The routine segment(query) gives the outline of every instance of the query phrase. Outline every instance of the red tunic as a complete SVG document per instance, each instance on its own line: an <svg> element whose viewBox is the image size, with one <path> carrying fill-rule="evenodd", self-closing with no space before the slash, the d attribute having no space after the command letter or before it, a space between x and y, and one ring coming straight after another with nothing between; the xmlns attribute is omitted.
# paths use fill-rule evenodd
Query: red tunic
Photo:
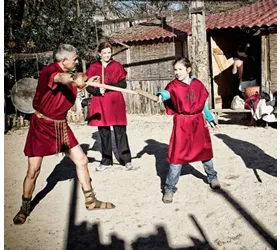
<svg viewBox="0 0 280 250"><path fill-rule="evenodd" d="M197 79L193 79L190 85L184 83L176 79L168 84L165 89L170 93L171 100L165 103L167 114L174 115L173 122L174 120L172 134L170 140L167 161L172 164L186 164L191 162L207 160L213 158L213 154L211 140L208 128L202 112L204 107L205 102L208 96L208 92L202 82Z"/></svg>
<svg viewBox="0 0 280 250"><path fill-rule="evenodd" d="M126 106L122 92L115 91L105 92L104 96L93 96L90 103L89 120L88 125L93 126L100 126L123 125L127 125L126 110ZM112 60L104 69L104 83L107 84L117 83L126 77L127 73L123 66L119 62ZM93 76L100 76L100 82L102 82L102 67L101 62L96 62L91 64L87 70L86 74L89 78Z"/></svg>
<svg viewBox="0 0 280 250"><path fill-rule="evenodd" d="M58 120L65 120L68 110L72 107L75 102L77 94L77 89L70 84L68 85L63 85L58 83L54 83L53 81L56 74L64 72L57 63L52 63L41 70L35 95L33 101L33 105L34 109L51 119ZM24 152L26 156L45 156L54 154L60 151L60 145L57 144L57 132L55 128L55 122L51 120L47 120L43 118L39 118L34 114L32 114L30 120L30 125L26 141ZM70 148L77 146L78 142L68 124L66 124L66 128L69 141Z"/></svg>

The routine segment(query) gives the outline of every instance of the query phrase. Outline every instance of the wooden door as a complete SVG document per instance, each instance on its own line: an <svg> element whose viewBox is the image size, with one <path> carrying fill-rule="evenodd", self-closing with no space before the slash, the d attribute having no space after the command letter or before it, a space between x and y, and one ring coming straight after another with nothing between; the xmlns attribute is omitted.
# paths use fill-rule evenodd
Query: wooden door
<svg viewBox="0 0 280 250"><path fill-rule="evenodd" d="M212 85L213 92L214 104L215 108L229 108L234 94L234 78L232 72L233 57L232 56L232 44L231 40L224 37L210 37L211 47L211 57L212 65L210 66L212 69L212 77L213 87Z"/></svg>

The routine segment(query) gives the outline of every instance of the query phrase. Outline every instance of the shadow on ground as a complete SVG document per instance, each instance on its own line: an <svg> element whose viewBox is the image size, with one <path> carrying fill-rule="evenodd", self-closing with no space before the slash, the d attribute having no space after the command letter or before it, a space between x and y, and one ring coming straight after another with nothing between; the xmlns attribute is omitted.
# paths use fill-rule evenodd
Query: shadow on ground
<svg viewBox="0 0 280 250"><path fill-rule="evenodd" d="M149 139L145 141L148 144L139 152L138 152L135 158L141 158L144 154L153 155L154 155L155 159L155 165L157 173L157 177L158 175L160 179L160 187L162 191L165 183L166 178L169 168L169 164L166 160L168 149L168 145L164 143L159 142L153 139ZM197 170L190 164L186 164L182 166L181 176L190 174L197 178L202 180L204 183L208 184L206 175L203 174Z"/></svg>
<svg viewBox="0 0 280 250"><path fill-rule="evenodd" d="M275 237L268 232L248 210L244 207L236 200L234 198L231 194L224 189L217 189L219 190L214 190L212 191L218 194L222 197L242 216L251 227L263 240L267 242L267 243L271 248L272 249L277 249L277 241Z"/></svg>
<svg viewBox="0 0 280 250"><path fill-rule="evenodd" d="M98 131L92 133L92 138L94 141L94 142L91 148L87 149L93 151L100 152L101 157L102 157L102 153L101 148L102 148L100 136ZM114 165L121 165L119 166L123 165L119 163L120 160L119 159L118 151L116 145L115 137L114 132L115 131L111 130L112 149L112 153L118 162L115 162L114 161ZM95 162L99 162L101 161L97 161Z"/></svg>
<svg viewBox="0 0 280 250"><path fill-rule="evenodd" d="M91 224L85 221L78 225L75 225L76 204L77 190L77 182L76 178L73 185L72 194L72 199L69 208L70 208L69 217L68 232L67 236L65 249L68 250L113 250L125 250L125 241L118 237L116 233L111 234L111 244L102 244L100 241L99 223ZM194 215L189 215L193 223L201 234L203 240L194 237L190 237L194 245L183 247L177 248L173 248L169 246L168 237L167 233L165 229L164 225L156 225L156 233L145 237L139 237L131 243L131 248L134 250L179 250L186 250L197 249L214 250L214 249L209 242L204 231L197 221Z"/></svg>
<svg viewBox="0 0 280 250"><path fill-rule="evenodd" d="M85 221L75 226L76 210L76 206L78 187L78 183L75 166L68 157L64 157L47 179L47 186L36 195L32 202L32 211L36 206L56 185L58 181L73 180L73 184L71 194L71 199L69 207L68 227L64 249L69 250L124 250L126 246L126 242L118 236L116 232L111 233L111 244L102 244L100 241L101 236L99 230L99 223L95 223L91 224ZM132 242L130 246L134 250L188 250L192 249L205 250L214 250L210 240L209 240L205 231L193 214L188 215L193 224L200 233L200 239L188 236L192 243L191 245L178 248L173 248L169 245L167 229L164 224L155 225L156 232L146 237L140 236ZM277 239L267 231L250 212L237 201L230 193L223 189L220 190L213 190L216 194L221 196L227 202L239 213L259 236L263 240L273 249L277 249ZM136 155L140 157L145 153L154 155L156 159L156 163L157 173L160 178L164 179L168 169L168 165L164 159L167 153L168 145L149 139L145 148ZM191 166L186 171L181 174L192 174L206 182L206 177ZM89 145L83 143L82 147L86 154L89 149ZM267 160L276 160L268 156ZM238 140L233 139L232 141L238 144ZM230 139L223 136L217 138ZM248 144L247 147L257 147ZM257 153L262 153L260 148ZM95 160L90 158L90 162Z"/></svg>
<svg viewBox="0 0 280 250"><path fill-rule="evenodd" d="M56 165L54 169L48 177L47 180L47 184L41 191L37 193L33 200L31 201L31 205L30 214L43 198L45 198L48 193L51 192L59 181L73 180L73 179L77 178L76 169L75 165L69 157L65 156L61 161L60 163ZM89 150L89 145L87 144L81 144L83 151L87 154L88 148ZM89 162L94 162L95 160L94 158L88 157Z"/></svg>
<svg viewBox="0 0 280 250"><path fill-rule="evenodd" d="M126 250L126 242L122 239L114 232L111 235L111 244L102 244L100 241L101 236L99 230L99 223L91 224L85 221L78 225L75 225L76 204L77 188L77 181L75 180L72 191L72 199L69 208L69 218L68 231L65 248L67 250L93 250L97 249L104 250ZM208 238L205 231L193 214L187 214L194 225L201 235L200 239L188 236L192 242L192 246L186 246L178 248L174 248L170 247L168 239L169 237L164 225L155 225L156 232L146 237L142 237L140 236L130 244L131 249L136 250L213 250L215 249ZM222 189L219 190L212 191L224 198L246 221L259 236L263 240L273 249L277 249L277 241L275 237L268 232L246 208L237 202L230 193ZM224 243L218 239L214 239L221 247Z"/></svg>
<svg viewBox="0 0 280 250"><path fill-rule="evenodd" d="M233 138L225 134L216 134L213 136L215 136L223 141L236 155L240 156L247 168L252 169L256 177L259 182L263 182L262 181L257 171L258 170L260 170L267 174L268 174L274 177L277 177L277 160L264 152L262 149L255 145L249 142ZM276 140L275 141L271 143L276 143Z"/></svg>

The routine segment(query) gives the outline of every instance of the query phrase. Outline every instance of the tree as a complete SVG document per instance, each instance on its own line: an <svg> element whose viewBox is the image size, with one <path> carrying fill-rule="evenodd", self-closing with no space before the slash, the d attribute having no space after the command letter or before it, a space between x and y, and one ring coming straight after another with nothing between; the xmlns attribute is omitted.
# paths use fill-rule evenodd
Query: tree
<svg viewBox="0 0 280 250"><path fill-rule="evenodd" d="M52 50L60 43L66 42L72 44L80 49L84 58L89 59L96 45L96 37L102 37L101 30L95 27L94 17L97 11L107 20L142 15L157 15L169 10L174 10L182 8L188 9L192 0L178 1L150 0L79 0L5 0L4 4L5 10L5 36L4 41L6 53L26 52L30 53L35 52L40 52L48 50ZM205 13L207 14L221 11L240 6L242 4L253 2L258 0L239 0L237 1L205 1ZM217 3L214 6L213 2Z"/></svg>
<svg viewBox="0 0 280 250"><path fill-rule="evenodd" d="M177 10L184 9L188 10L194 0L176 0L178 1L170 0L108 0L95 0L94 3L99 11L103 14L105 20L143 15L153 15L172 10ZM205 14L207 15L229 10L230 9L237 8L243 5L255 2L260 0L238 0L234 1L230 0L204 0L205 6Z"/></svg>
<svg viewBox="0 0 280 250"><path fill-rule="evenodd" d="M92 59L92 54L96 46L96 36L102 37L101 30L96 30L95 24L93 18L96 8L90 0L34 0L7 0L5 3L5 53L33 53L53 50L61 43L68 43L73 45L79 49L82 57L88 60ZM77 15L77 6L80 10L80 15ZM22 8L18 8L20 4Z"/></svg>

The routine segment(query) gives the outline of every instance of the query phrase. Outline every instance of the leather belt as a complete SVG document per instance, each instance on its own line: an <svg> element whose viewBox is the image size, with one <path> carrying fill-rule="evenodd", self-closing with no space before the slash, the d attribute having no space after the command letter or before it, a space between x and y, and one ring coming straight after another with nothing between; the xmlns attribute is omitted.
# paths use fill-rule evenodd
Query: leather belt
<svg viewBox="0 0 280 250"><path fill-rule="evenodd" d="M34 113L37 117L41 119L42 118L48 120L57 122L61 122L65 121L65 119L63 120L56 120L48 117L41 113L37 111L34 112Z"/></svg>

